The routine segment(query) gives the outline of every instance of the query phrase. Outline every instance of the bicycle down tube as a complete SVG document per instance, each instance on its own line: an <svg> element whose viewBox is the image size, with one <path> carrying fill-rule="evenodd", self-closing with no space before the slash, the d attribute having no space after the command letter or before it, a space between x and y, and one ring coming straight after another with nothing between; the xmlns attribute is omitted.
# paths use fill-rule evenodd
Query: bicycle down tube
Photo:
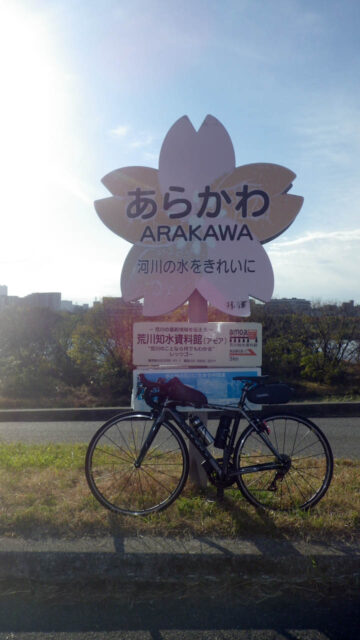
<svg viewBox="0 0 360 640"><path fill-rule="evenodd" d="M193 428L187 424L187 423L177 411L165 406L155 419L154 425L144 443L136 460L135 465L138 469L140 467L143 460L163 422L165 422L168 417L172 418L177 425L199 451L204 458L220 476L223 476L223 471L215 459L211 454L201 439Z"/></svg>

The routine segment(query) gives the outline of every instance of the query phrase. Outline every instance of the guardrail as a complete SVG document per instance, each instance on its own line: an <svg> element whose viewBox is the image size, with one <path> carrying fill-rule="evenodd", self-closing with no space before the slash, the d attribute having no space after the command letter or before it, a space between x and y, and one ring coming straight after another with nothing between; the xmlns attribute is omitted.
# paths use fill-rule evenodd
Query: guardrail
<svg viewBox="0 0 360 640"><path fill-rule="evenodd" d="M18 409L0 410L0 422L42 422L95 421L99 422L107 420L119 413L123 411L130 411L131 407L102 407L98 408L67 408L45 409ZM301 415L305 417L312 418L360 417L360 402L347 402L341 403L331 402L325 403L292 403L279 405L263 406L263 412L267 415L273 415L277 413L287 413ZM208 413L210 418L217 414Z"/></svg>

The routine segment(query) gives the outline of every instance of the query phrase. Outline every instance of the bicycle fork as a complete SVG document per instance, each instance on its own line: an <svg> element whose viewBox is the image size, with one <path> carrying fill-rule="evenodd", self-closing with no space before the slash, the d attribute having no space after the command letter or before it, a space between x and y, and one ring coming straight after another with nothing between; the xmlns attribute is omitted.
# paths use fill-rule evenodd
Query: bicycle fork
<svg viewBox="0 0 360 640"><path fill-rule="evenodd" d="M140 468L143 461L155 438L160 428L161 424L163 420L163 410L157 417L154 422L145 441L144 442L136 459L133 466L137 469Z"/></svg>

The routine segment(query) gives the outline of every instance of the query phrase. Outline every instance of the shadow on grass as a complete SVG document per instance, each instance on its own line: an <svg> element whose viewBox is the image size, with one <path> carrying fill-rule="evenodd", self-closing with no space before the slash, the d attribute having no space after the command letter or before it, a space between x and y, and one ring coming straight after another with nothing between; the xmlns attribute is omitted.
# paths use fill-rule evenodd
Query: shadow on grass
<svg viewBox="0 0 360 640"><path fill-rule="evenodd" d="M276 517L273 512L240 503L236 500L232 499L228 496L224 496L224 499L220 503L225 513L229 514L235 526L237 537L251 538L252 543L264 554L271 548L273 551L277 544L281 547L282 553L297 554L302 555L295 548L289 537L284 531L284 526L279 526L276 522Z"/></svg>
<svg viewBox="0 0 360 640"><path fill-rule="evenodd" d="M220 501L217 497L216 489L210 486L204 489L188 486L182 495L166 510L146 516L120 516L110 512L107 515L109 532L114 538L116 544L116 540L123 540L124 536L149 535L164 537L176 536L180 538L209 536L214 537L245 537L267 537L283 541L287 539L282 527L276 521L276 515L272 512L256 508L249 504L236 490L228 491Z"/></svg>

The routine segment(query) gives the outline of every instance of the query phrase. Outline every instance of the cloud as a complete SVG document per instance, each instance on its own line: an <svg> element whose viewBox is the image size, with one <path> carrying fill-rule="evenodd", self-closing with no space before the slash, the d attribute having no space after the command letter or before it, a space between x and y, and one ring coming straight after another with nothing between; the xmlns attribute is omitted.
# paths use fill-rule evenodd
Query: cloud
<svg viewBox="0 0 360 640"><path fill-rule="evenodd" d="M156 166L158 165L159 157L159 153L156 153L144 151L143 154L144 159L146 159L149 165L151 165L155 164Z"/></svg>
<svg viewBox="0 0 360 640"><path fill-rule="evenodd" d="M340 301L352 299L360 303L360 294L358 284L358 275L360 271L360 228L339 231L315 231L302 237L289 240L285 238L273 243L268 251L273 266L275 277L275 297L298 297L310 299L336 300Z"/></svg>
<svg viewBox="0 0 360 640"><path fill-rule="evenodd" d="M121 124L110 130L110 134L114 137L124 139L125 144L128 149L140 149L148 146L152 144L155 139L154 135L145 131L141 131L136 134L131 134L132 130L130 126Z"/></svg>
<svg viewBox="0 0 360 640"><path fill-rule="evenodd" d="M132 148L141 148L149 145L153 143L154 139L154 138L151 134L141 133L139 138L137 139L132 140L128 145Z"/></svg>
<svg viewBox="0 0 360 640"><path fill-rule="evenodd" d="M308 112L299 117L294 127L294 131L300 139L299 146L301 150L311 157L312 162L320 160L340 165L347 165L358 159L360 148L360 128L358 104L351 95L345 96L327 95L327 91L321 91L314 104L309 107Z"/></svg>
<svg viewBox="0 0 360 640"><path fill-rule="evenodd" d="M113 129L110 130L110 133L116 137L120 137L122 138L128 135L130 129L129 126L125 125L119 125Z"/></svg>
<svg viewBox="0 0 360 640"><path fill-rule="evenodd" d="M358 242L360 239L360 228L358 229L351 229L340 231L314 231L306 234L302 237L296 238L293 240L286 240L286 237L278 241L272 245L272 251L276 252L278 251L283 252L284 248L306 246L313 242L324 241L324 243L334 240L346 244L353 241ZM290 249L289 253L291 253Z"/></svg>

